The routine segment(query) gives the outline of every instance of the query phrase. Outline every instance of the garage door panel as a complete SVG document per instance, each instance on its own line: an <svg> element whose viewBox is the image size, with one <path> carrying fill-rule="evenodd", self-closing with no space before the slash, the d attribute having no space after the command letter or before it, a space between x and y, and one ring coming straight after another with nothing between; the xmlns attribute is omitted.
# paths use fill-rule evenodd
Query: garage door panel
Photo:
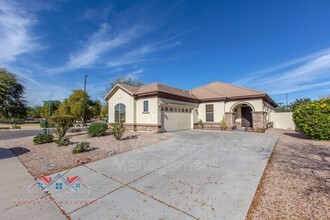
<svg viewBox="0 0 330 220"><path fill-rule="evenodd" d="M173 112L163 112L163 118L162 122L163 128L165 131L169 131L184 130L191 129L191 113Z"/></svg>

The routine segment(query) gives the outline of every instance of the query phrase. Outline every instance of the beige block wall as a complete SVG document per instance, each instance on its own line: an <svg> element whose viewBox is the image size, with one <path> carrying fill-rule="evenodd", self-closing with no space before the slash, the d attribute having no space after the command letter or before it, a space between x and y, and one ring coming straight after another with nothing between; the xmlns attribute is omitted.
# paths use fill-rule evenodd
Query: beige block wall
<svg viewBox="0 0 330 220"><path fill-rule="evenodd" d="M136 100L136 123L141 124L159 124L158 117L159 119L159 107L158 109L159 103L159 99L156 97L151 97L149 98L143 98ZM149 103L149 113L144 113L143 110L143 105L144 101L148 101Z"/></svg>
<svg viewBox="0 0 330 220"><path fill-rule="evenodd" d="M120 103L123 103L126 107L126 123L135 123L135 112L134 114L135 106L135 101L133 97L121 89L118 89L115 93L109 100L108 102L109 106L108 112L109 118L109 122L112 123L114 122L115 110L115 106Z"/></svg>
<svg viewBox="0 0 330 220"><path fill-rule="evenodd" d="M220 122L224 116L224 102L211 102L209 103L200 103L198 109L198 120L200 120L200 119L204 122L206 122L206 107L204 107L208 104L213 104L214 116L214 122L219 123L221 123Z"/></svg>
<svg viewBox="0 0 330 220"><path fill-rule="evenodd" d="M291 112L271 112L269 113L270 117L270 121L273 122L273 127L275 128L282 129L286 129L291 130L295 129L295 125L292 118L293 113Z"/></svg>

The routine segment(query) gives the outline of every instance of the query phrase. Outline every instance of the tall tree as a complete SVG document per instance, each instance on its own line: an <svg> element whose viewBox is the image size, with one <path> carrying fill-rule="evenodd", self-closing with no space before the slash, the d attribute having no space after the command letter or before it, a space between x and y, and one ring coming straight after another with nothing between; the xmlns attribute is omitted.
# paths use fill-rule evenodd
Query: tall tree
<svg viewBox="0 0 330 220"><path fill-rule="evenodd" d="M106 88L106 92L105 90L102 95L104 96L117 84L123 84L127 85L136 86L138 87L143 85L144 83L141 81L134 79L131 77L117 77L110 82Z"/></svg>
<svg viewBox="0 0 330 220"><path fill-rule="evenodd" d="M9 72L4 69L0 69L0 118L5 119L23 118L26 117L28 108L24 99L24 93L25 89L23 85L19 81L14 73Z"/></svg>
<svg viewBox="0 0 330 220"><path fill-rule="evenodd" d="M310 103L311 101L311 99L309 98L299 98L301 99L297 99L289 105L290 112L291 111L293 111L298 107L303 104Z"/></svg>
<svg viewBox="0 0 330 220"><path fill-rule="evenodd" d="M108 103L104 104L106 105L103 105L101 110L100 117L103 118L103 119L108 117Z"/></svg>
<svg viewBox="0 0 330 220"><path fill-rule="evenodd" d="M278 106L275 110L275 112L290 112L289 108L287 107L289 106L287 106L282 103L277 103Z"/></svg>
<svg viewBox="0 0 330 220"><path fill-rule="evenodd" d="M44 104L41 109L40 116L41 114L41 117L45 118L50 116L50 117L57 113L58 111L58 109L61 104L62 103L58 100L53 100L50 104L48 103L44 103Z"/></svg>
<svg viewBox="0 0 330 220"><path fill-rule="evenodd" d="M41 118L41 116L42 106L35 105L37 106L29 107L28 110L28 117L34 118L39 119L37 118Z"/></svg>
<svg viewBox="0 0 330 220"><path fill-rule="evenodd" d="M70 115L74 116L76 120L83 120L83 114L85 118L85 120L87 120L95 116L99 117L101 109L101 104L97 99L94 103L94 101L90 100L90 96L82 90L74 90L70 96L66 99L64 99L63 103L60 105L58 111L60 115ZM85 113L84 111L85 108Z"/></svg>
<svg viewBox="0 0 330 220"><path fill-rule="evenodd" d="M299 98L301 99L296 99L295 101L290 103L289 105L285 105L282 103L278 103L277 102L278 106L275 110L277 112L292 112L299 106L303 104L305 104L311 102L311 99L309 98Z"/></svg>
<svg viewBox="0 0 330 220"><path fill-rule="evenodd" d="M92 109L91 108L93 116L93 117L97 117L99 118L101 114L102 107L102 103L98 100L97 99L93 102L90 102L90 105Z"/></svg>

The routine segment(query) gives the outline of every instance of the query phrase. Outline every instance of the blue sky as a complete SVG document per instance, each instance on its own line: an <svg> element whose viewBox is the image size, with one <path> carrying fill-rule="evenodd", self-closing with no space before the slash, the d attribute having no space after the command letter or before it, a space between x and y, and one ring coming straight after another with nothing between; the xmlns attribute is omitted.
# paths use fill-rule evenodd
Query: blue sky
<svg viewBox="0 0 330 220"><path fill-rule="evenodd" d="M84 73L88 74L88 91L92 98L102 99L102 93L110 81L118 76L135 78L145 83L158 82L188 90L213 81L221 81L267 92L278 102L285 102L285 93L288 93L289 101L302 97L318 98L330 93L330 1L311 0L289 1L283 0L261 1L207 1L127 1L123 0L113 1L90 1L72 0L44 1L28 0L24 1L0 0L0 67L4 67L18 75L27 88L26 98L31 105L38 104L47 99L57 99L61 100L69 95L73 89L83 89Z"/></svg>

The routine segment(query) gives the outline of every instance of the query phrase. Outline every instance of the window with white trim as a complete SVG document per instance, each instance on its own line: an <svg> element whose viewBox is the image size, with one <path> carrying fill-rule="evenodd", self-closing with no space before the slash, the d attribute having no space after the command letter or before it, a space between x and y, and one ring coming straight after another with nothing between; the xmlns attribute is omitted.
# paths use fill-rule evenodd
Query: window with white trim
<svg viewBox="0 0 330 220"><path fill-rule="evenodd" d="M206 112L205 110L206 114L206 122L213 122L214 120L214 109L213 104L207 104L206 106L205 104Z"/></svg>
<svg viewBox="0 0 330 220"><path fill-rule="evenodd" d="M115 108L115 122L120 122L123 118L125 121L126 112L126 108L124 104L120 103L116 105Z"/></svg>
<svg viewBox="0 0 330 220"><path fill-rule="evenodd" d="M145 100L143 103L143 111L145 112L149 112L149 105L148 100Z"/></svg>

